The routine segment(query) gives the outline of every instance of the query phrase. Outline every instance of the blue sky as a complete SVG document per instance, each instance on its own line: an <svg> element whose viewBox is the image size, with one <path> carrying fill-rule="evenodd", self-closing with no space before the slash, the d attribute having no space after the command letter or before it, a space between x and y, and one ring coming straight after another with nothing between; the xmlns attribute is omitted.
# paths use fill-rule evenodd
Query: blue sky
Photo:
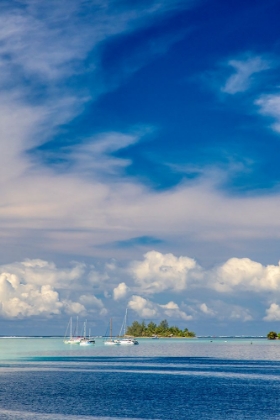
<svg viewBox="0 0 280 420"><path fill-rule="evenodd" d="M0 207L0 323L3 334L39 333L42 322L47 334L62 334L70 315L90 320L97 334L102 334L111 316L120 324L125 308L129 307L131 319L159 321L166 317L170 323L186 326L199 334L264 334L271 329L277 329L280 318L280 276L279 259L280 231L279 211L280 199L279 180L280 104L279 55L280 37L277 1L185 1L66 0L43 3L37 0L1 1L0 10L0 158L1 184Z"/></svg>

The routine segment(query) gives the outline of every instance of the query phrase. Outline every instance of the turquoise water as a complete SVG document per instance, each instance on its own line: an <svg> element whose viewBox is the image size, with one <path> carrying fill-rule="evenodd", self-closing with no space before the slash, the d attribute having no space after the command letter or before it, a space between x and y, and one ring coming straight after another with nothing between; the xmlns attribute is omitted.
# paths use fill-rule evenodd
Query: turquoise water
<svg viewBox="0 0 280 420"><path fill-rule="evenodd" d="M90 348L64 344L62 339L55 338L1 338L0 343L0 420L17 419L51 419L55 420L72 419L169 419L280 419L280 342L261 339L164 339L159 340L141 339L139 346L104 346L102 339L96 339L96 344Z"/></svg>

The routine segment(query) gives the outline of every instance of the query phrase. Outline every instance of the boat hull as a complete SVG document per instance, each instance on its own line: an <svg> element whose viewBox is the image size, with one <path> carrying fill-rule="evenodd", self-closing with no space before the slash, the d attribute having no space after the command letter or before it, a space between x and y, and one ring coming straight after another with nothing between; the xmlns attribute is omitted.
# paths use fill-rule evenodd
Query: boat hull
<svg viewBox="0 0 280 420"><path fill-rule="evenodd" d="M65 340L64 343L67 344L80 344L81 339L68 339L70 340Z"/></svg>
<svg viewBox="0 0 280 420"><path fill-rule="evenodd" d="M79 346L90 346L94 344L95 342L94 340L90 340L82 339L79 344L81 345Z"/></svg>
<svg viewBox="0 0 280 420"><path fill-rule="evenodd" d="M122 345L137 345L139 344L137 340L133 339L121 339L123 340L119 340L119 344Z"/></svg>

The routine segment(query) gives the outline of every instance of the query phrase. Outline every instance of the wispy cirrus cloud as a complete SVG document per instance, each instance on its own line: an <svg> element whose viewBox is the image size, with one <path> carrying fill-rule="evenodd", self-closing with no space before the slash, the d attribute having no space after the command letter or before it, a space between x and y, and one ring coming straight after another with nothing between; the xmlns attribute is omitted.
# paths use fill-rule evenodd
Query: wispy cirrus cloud
<svg viewBox="0 0 280 420"><path fill-rule="evenodd" d="M184 181L176 187L161 191L152 190L148 184L126 174L133 158L120 157L127 148L136 146L151 129L151 125L140 122L140 129L130 126L96 134L80 131L72 133L68 126L90 104L124 80L117 74L113 81L103 77L102 56L106 42L114 38L146 27L154 20L173 10L178 10L194 5L185 1L141 2L105 1L79 2L75 0L42 2L28 0L2 2L0 6L0 176L0 242L2 246L2 261L47 254L57 260L73 255L77 259L119 256L124 260L122 268L111 262L102 270L78 264L71 268L61 269L44 259L1 266L1 316L15 319L42 316L58 316L95 314L103 318L109 310L118 313L120 300L124 305L128 301L135 314L173 318L185 321L203 316L230 319L250 319L250 311L237 305L226 311L227 302L219 309L206 299L209 293L224 299L239 292L249 291L259 295L279 292L279 269L277 265L267 266L248 259L231 259L210 269L203 268L202 264L180 252L177 257L173 248L188 249L190 244L196 242L198 248L212 251L215 245L235 251L239 242L248 241L248 249L265 240L279 240L279 194L276 190L267 195L234 197L221 191L220 184L223 173L215 175L212 170L203 170L193 182ZM246 91L259 73L268 69L271 64L259 55L227 62L234 72L223 86L223 93L232 94ZM127 58L124 79L147 62L151 54L163 54L180 38L174 34L156 37L149 43L149 55L143 47L132 59ZM262 113L278 120L277 97L262 96L258 105ZM197 312L186 309L191 303L188 293L195 289L202 292L195 306ZM135 248L140 244L150 251L140 260ZM156 243L160 251L152 250Z"/></svg>
<svg viewBox="0 0 280 420"><path fill-rule="evenodd" d="M255 104L259 106L259 112L263 115L269 117L274 120L276 120L276 122L271 125L271 128L275 131L279 133L280 131L280 96L279 92L274 94L265 94L255 101Z"/></svg>
<svg viewBox="0 0 280 420"><path fill-rule="evenodd" d="M265 59L260 56L254 56L241 60L233 59L228 61L228 65L234 68L235 71L236 72L229 77L224 85L221 89L222 92L230 94L234 94L246 91L251 85L254 79L253 78L254 75L271 68L272 63Z"/></svg>
<svg viewBox="0 0 280 420"><path fill-rule="evenodd" d="M128 197L137 195L138 187L124 180L120 186L120 197L111 184L121 179L122 171L130 162L112 155L117 151L138 141L141 135L132 128L123 133L109 133L89 139L79 136L73 140L77 145L66 152L57 146L40 153L36 147L54 139L64 125L80 114L86 104L95 99L108 88L100 78L100 59L98 47L113 36L133 31L169 10L187 7L180 2L147 2L145 6L114 1L101 2L51 1L47 5L29 0L22 2L2 2L0 18L0 63L1 157L1 216L5 226L2 225L2 235L6 237L9 226L17 226L27 242L29 219L33 229L51 229L44 244L51 243L52 239L63 247L65 237L57 228L64 230L62 219L66 222L69 236L69 229L77 229L72 218L81 217L82 226L78 227L91 231L89 220L95 219L101 233L95 235L98 243L107 222L113 226L120 223L103 214L104 199L112 212L122 213L121 195ZM47 154L53 162L60 160L59 170L57 165L50 166L41 158ZM88 234L80 232L72 243L81 243ZM113 235L111 240L127 240L126 236ZM90 76L90 88L80 78ZM104 179L104 175L110 175L111 183ZM101 199L99 211L95 205ZM11 215L11 224L6 222Z"/></svg>
<svg viewBox="0 0 280 420"><path fill-rule="evenodd" d="M124 131L103 133L97 136L75 139L79 144L66 148L47 149L53 162L61 159L63 164L46 165L35 146L44 144L58 133L62 125L70 122L81 110L89 100L93 100L107 86L100 86L96 71L99 63L97 45L116 34L130 31L169 9L183 6L181 2L150 3L140 11L138 6L121 7L118 2L97 2L81 4L76 2L52 3L53 7L44 8L38 2L26 1L24 10L14 3L15 8L5 7L1 16L1 70L5 80L0 100L1 152L0 156L1 190L0 206L2 242L7 244L7 234L14 253L18 242L34 244L34 237L37 233L44 239L36 244L36 252L53 251L84 255L105 254L104 247L112 246L116 251L116 243L140 237L153 237L172 242L172 238L196 236L196 240L203 241L251 237L266 238L274 234L278 223L277 212L279 201L277 194L253 199L228 197L220 192L216 180L208 173L204 173L197 182L190 184L184 183L172 190L163 192L152 191L136 180L124 176L124 169L130 165L129 159L116 157L116 152L138 142L142 134L132 127ZM89 94L86 90L75 87L74 76L93 73L93 88ZM92 53L94 66L85 67L84 57Z"/></svg>

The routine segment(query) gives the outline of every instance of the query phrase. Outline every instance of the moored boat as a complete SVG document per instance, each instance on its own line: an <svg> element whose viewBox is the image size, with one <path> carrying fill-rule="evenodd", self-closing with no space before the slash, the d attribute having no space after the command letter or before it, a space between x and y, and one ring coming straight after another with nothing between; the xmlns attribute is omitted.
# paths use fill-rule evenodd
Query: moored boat
<svg viewBox="0 0 280 420"><path fill-rule="evenodd" d="M131 337L126 337L128 338L123 338L119 340L118 339L118 344L123 345L138 345L139 343L135 338Z"/></svg>
<svg viewBox="0 0 280 420"><path fill-rule="evenodd" d="M119 334L121 338L118 339L118 344L123 345L138 345L139 343L134 337L130 337L126 336L127 324L127 307L126 310L124 320Z"/></svg>
<svg viewBox="0 0 280 420"><path fill-rule="evenodd" d="M90 337L90 333L89 331L89 335L87 338L86 333L86 326L87 322L85 320L84 325L84 335L82 339L81 337L80 343L79 341L80 346L89 346L94 344L95 342L95 340Z"/></svg>
<svg viewBox="0 0 280 420"><path fill-rule="evenodd" d="M105 342L104 340L104 345L116 345L120 344L118 340L113 339L112 334L112 318L110 318L110 335L109 340L108 338Z"/></svg>
<svg viewBox="0 0 280 420"><path fill-rule="evenodd" d="M64 338L64 343L67 344L80 344L81 338L76 335L78 328L78 317L77 320L77 325L73 335L73 325L72 318L71 316L67 326L66 332ZM68 335L69 332L69 337Z"/></svg>

